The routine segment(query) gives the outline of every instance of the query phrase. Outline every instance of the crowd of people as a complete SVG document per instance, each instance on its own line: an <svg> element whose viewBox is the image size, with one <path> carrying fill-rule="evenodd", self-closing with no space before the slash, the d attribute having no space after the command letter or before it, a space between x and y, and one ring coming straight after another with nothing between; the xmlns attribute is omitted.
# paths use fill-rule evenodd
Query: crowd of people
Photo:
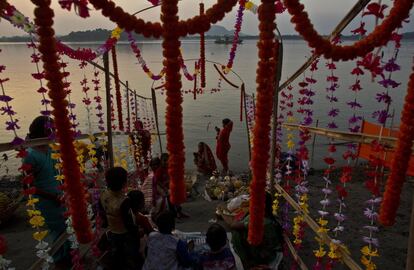
<svg viewBox="0 0 414 270"><path fill-rule="evenodd" d="M105 173L106 187L102 190L95 215L101 219L105 230L99 242L98 246L107 258L105 266L109 269L164 269L168 270L183 269L236 269L235 258L231 250L226 231L222 226L216 223L211 225L206 234L206 242L210 251L195 252L193 242L186 243L174 234L176 219L187 218L180 205L173 205L169 199L168 153L142 163L148 163L149 169L140 189L127 190L128 182L128 172L120 167L109 168ZM49 145L29 147L27 156L23 162L31 165L31 173L34 178L33 185L36 191L34 195L39 201L36 206L42 213L49 231L47 240L52 243L66 230L64 215L66 211L62 197L62 191L56 178L56 160L52 159L52 152ZM250 246L247 241L247 232L249 216L231 226L233 246L246 269L278 269L271 266L277 263L281 253L282 234L280 226L272 214L272 201L269 193L266 200L265 239L259 247ZM224 170L228 170L228 161L227 154L230 149L229 138L233 123L225 118L222 131L218 127L216 154L223 166ZM205 143L199 143L195 159L200 172L210 174L217 168L212 151ZM30 124L28 139L48 138L52 133L53 120L48 117L39 116ZM68 241L52 256L57 269L70 269L71 260L70 253L70 243ZM146 137L146 133L141 130L141 136ZM142 151L148 150L145 146Z"/></svg>

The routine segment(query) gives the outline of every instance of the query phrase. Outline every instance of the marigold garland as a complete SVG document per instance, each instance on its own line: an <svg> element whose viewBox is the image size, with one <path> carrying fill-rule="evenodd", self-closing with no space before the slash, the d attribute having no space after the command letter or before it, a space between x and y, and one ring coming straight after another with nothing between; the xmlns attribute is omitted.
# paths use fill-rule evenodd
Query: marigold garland
<svg viewBox="0 0 414 270"><path fill-rule="evenodd" d="M394 30L401 26L402 22L408 17L414 2L410 0L395 0L392 8L389 14L382 24L375 27L374 31L363 39L358 41L352 45L348 46L342 46L331 44L331 42L317 33L309 19L308 15L304 10L304 5L300 4L300 0L284 0L285 5L292 17L291 21L296 25L295 29L308 43L309 47L313 48L318 55L323 54L326 58L336 60L349 60L366 55L376 47L380 47L386 44L390 39Z"/></svg>
<svg viewBox="0 0 414 270"><path fill-rule="evenodd" d="M414 137L413 128L414 130L414 65L413 67L408 84L406 97L401 117L401 121L398 138L396 149L392 163L392 167L391 172L388 178L381 206L379 219L382 224L386 226L390 226L394 224L398 207L400 203L400 196L403 184L405 180L409 160L412 152L412 148Z"/></svg>
<svg viewBox="0 0 414 270"><path fill-rule="evenodd" d="M274 37L275 23L275 14L274 12L275 4L273 0L262 0L259 9L259 19L260 39L258 42L259 54L259 60L257 72L257 104L256 108L253 144L252 169L253 178L250 188L250 217L248 237L249 244L258 245L262 242L263 235L264 207L266 180L266 174L269 157L270 137L269 139L270 127L270 120L272 112L272 108L274 89L274 73L276 62L278 58L278 49L279 43L275 43Z"/></svg>
<svg viewBox="0 0 414 270"><path fill-rule="evenodd" d="M168 172L170 179L170 191L171 189L170 199L173 204L180 204L186 200L186 193L184 179L184 163L185 159L184 148L184 138L182 124L182 105L183 99L181 93L181 89L182 85L181 80L179 57L180 53L180 45L179 36L177 32L178 22L178 0L172 0L168 1L163 1L161 5L161 18L163 25L163 54L165 57L164 63L166 70L166 99L167 103L166 114L167 148L169 153Z"/></svg>
<svg viewBox="0 0 414 270"><path fill-rule="evenodd" d="M142 34L146 37L153 37L158 38L164 33L161 24L157 23L146 22L142 19L138 19L134 16L124 12L122 8L114 4L116 3L106 0L90 0L90 3L94 6L96 10L102 10L102 14L123 29L127 31L133 31L138 34ZM238 0L218 0L217 3L207 10L204 15L197 16L183 21L177 21L176 27L173 31L183 37L189 34L191 35L208 31L211 25L216 23L224 18L225 14L231 12L232 8L237 4Z"/></svg>
<svg viewBox="0 0 414 270"><path fill-rule="evenodd" d="M82 185L80 181L80 174L79 165L76 159L76 154L73 143L73 133L70 129L70 124L66 107L67 103L65 100L66 94L63 90L62 75L59 70L58 57L56 51L56 42L54 37L53 22L53 11L50 7L50 1L46 0L31 0L36 6L34 14L40 43L39 50L42 54L42 59L44 63L45 77L48 81L49 95L52 101L51 104L54 109L53 113L55 120L58 141L61 145L61 149L63 165L63 172L66 180L64 188L70 202L69 210L73 220L73 226L76 232L79 243L87 243L92 239L91 226L87 214L85 193Z"/></svg>
<svg viewBox="0 0 414 270"><path fill-rule="evenodd" d="M116 89L115 95L116 93L116 102L118 115L118 119L119 129L124 132L123 116L122 109L122 98L120 90L120 82L118 69L117 58L116 50L116 46L114 46L111 51L112 51L112 57L114 73L115 91Z"/></svg>

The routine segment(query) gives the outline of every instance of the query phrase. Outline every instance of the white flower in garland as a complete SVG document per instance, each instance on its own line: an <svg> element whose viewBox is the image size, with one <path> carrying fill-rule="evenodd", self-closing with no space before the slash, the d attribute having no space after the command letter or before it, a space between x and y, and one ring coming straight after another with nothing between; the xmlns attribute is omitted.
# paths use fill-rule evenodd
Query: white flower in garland
<svg viewBox="0 0 414 270"><path fill-rule="evenodd" d="M0 269L11 270L15 270L15 268L12 268L8 266L11 264L11 260L9 260L5 259L1 254L0 257Z"/></svg>

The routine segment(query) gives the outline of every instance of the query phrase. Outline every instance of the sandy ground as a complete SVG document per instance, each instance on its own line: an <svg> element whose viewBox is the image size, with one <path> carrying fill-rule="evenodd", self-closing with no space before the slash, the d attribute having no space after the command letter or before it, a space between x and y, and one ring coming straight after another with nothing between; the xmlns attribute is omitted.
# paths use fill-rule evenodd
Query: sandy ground
<svg viewBox="0 0 414 270"><path fill-rule="evenodd" d="M379 238L380 246L379 252L382 256L375 259L379 269L387 269L404 270L405 265L411 202L411 197L413 193L413 188L411 184L405 184L402 195L402 201L398 213L398 218L396 224L390 228L381 228L377 236ZM0 234L4 236L8 243L8 250L4 257L13 260L13 266L17 269L28 269L36 259L34 252L34 246L35 242L31 236L32 230L27 222L24 204L22 204L11 220L0 226ZM359 263L360 253L360 249L363 245L362 236L366 234L362 226L367 224L367 220L363 215L364 202L370 197L363 186L361 173L356 176L349 187L350 192L346 213L349 218L344 224L346 230L338 238L348 245L350 251L354 259ZM186 232L198 231L205 232L213 220L216 220L215 211L218 204L223 203L218 201L209 202L200 197L194 197L184 204L182 209L192 217L177 222L177 229ZM320 189L324 183L321 178L320 174L317 173L309 178L310 186L310 210L313 217L319 208L319 202L322 196ZM299 253L311 270L315 261L312 250L316 248L314 240L315 235L310 229L306 229L304 245L302 249ZM333 199L331 213L335 212L337 205ZM348 269L339 263L334 269ZM201 191L203 183L197 189Z"/></svg>

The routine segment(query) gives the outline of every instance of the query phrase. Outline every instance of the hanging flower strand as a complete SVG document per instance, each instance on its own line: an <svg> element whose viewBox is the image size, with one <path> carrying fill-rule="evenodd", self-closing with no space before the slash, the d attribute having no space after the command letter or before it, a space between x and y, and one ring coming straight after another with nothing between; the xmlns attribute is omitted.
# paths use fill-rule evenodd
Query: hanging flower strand
<svg viewBox="0 0 414 270"><path fill-rule="evenodd" d="M102 99L99 92L100 92L100 87L99 70L98 72L95 66L94 68L94 78L92 81L94 85L94 89L95 93L94 99L96 103L96 108L95 106L96 112L96 114L95 114L98 118L98 128L100 131L104 131L105 129L103 125L104 125L103 115Z"/></svg>
<svg viewBox="0 0 414 270"><path fill-rule="evenodd" d="M232 69L234 61L236 55L236 51L239 43L239 35L241 30L243 18L243 13L245 9L245 5L247 1L248 0L239 0L239 8L237 13L236 22L234 28L234 32L231 50L230 49L229 59L224 71L226 73L227 73Z"/></svg>
<svg viewBox="0 0 414 270"><path fill-rule="evenodd" d="M91 226L87 214L85 192L80 181L80 172L73 143L74 141L73 134L70 129L70 123L68 118L67 103L65 100L66 93L63 91L62 74L60 73L56 48L56 42L54 37L53 22L53 11L50 7L50 1L46 0L31 0L36 5L35 12L35 22L38 27L38 32L40 44L39 50L42 55L42 60L44 61L45 77L49 82L48 85L50 89L49 94L52 100L53 114L54 115L58 141L61 146L61 150L63 165L63 171L65 178L71 180L65 182L64 188L70 202L69 210L73 220L73 224L79 243L89 243L92 239Z"/></svg>
<svg viewBox="0 0 414 270"><path fill-rule="evenodd" d="M113 63L115 88L116 92L115 91L116 97L116 102L118 114L118 118L119 130L124 131L123 117L122 108L122 99L120 87L120 81L119 76L117 58L116 47L115 45L112 49L112 59Z"/></svg>
<svg viewBox="0 0 414 270"><path fill-rule="evenodd" d="M250 200L250 218L248 236L249 243L253 245L259 245L263 238L264 204L266 180L266 174L269 157L270 131L270 120L272 111L274 72L275 67L278 60L278 47L279 43L275 43L274 37L275 22L274 4L274 0L262 0L259 9L259 19L260 39L258 43L259 53L259 62L257 72L257 104L256 108L253 144L253 154L251 164L253 177L250 188L251 199Z"/></svg>
<svg viewBox="0 0 414 270"><path fill-rule="evenodd" d="M164 75L165 74L165 70L164 67L158 75L153 74L149 68L148 67L144 59L141 54L141 52L135 41L131 32L127 32L129 43L130 41L130 46L133 51L134 52L139 64L141 65L141 67L145 73L146 73L149 78L156 81L161 79Z"/></svg>
<svg viewBox="0 0 414 270"><path fill-rule="evenodd" d="M167 144L167 149L169 153L168 172L170 179L170 188L171 192L170 199L173 204L179 204L185 201L186 197L184 178L184 163L185 159L184 148L184 138L182 126L182 105L183 99L181 93L182 86L178 58L180 54L180 45L178 29L178 18L177 14L178 10L178 0L172 0L168 1L162 1L161 8L161 19L163 26L163 51L166 74L166 93L167 97L166 118Z"/></svg>

